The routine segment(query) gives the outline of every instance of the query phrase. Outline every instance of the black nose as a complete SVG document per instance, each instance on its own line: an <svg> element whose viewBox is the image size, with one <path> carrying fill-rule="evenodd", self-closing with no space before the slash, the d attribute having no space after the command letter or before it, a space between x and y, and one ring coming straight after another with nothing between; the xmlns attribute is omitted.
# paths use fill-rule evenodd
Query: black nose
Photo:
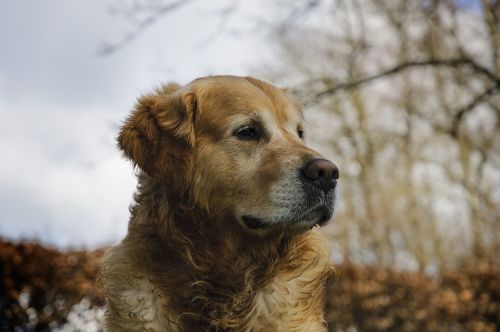
<svg viewBox="0 0 500 332"><path fill-rule="evenodd" d="M308 180L317 187L325 191L325 192L335 188L337 181L339 177L339 171L336 165L329 161L324 159L314 159L305 164L302 171L306 179Z"/></svg>

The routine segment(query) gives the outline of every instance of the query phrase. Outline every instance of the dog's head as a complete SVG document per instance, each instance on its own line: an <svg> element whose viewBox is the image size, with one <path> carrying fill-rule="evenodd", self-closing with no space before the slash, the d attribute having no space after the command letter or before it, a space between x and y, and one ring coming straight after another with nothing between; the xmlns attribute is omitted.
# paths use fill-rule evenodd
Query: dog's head
<svg viewBox="0 0 500 332"><path fill-rule="evenodd" d="M165 186L175 198L189 197L195 206L210 215L228 215L247 232L262 234L277 231L301 231L326 222L333 216L336 183L339 176L338 167L304 144L303 118L300 104L284 91L266 83L249 77L217 76L198 79L184 87L173 84L165 86L154 94L142 97L121 130L118 140L120 147L128 157L161 186Z"/></svg>

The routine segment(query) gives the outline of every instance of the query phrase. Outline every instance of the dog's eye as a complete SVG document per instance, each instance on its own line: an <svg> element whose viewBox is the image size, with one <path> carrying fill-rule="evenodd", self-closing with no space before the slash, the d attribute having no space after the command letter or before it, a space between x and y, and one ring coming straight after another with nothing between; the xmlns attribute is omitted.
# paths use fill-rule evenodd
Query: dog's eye
<svg viewBox="0 0 500 332"><path fill-rule="evenodd" d="M260 138L260 134L258 130L258 129L255 128L250 126L245 126L238 128L234 133L234 134L238 139L243 140L255 140Z"/></svg>
<svg viewBox="0 0 500 332"><path fill-rule="evenodd" d="M304 132L303 128L299 127L297 129L297 133L300 139L304 139Z"/></svg>

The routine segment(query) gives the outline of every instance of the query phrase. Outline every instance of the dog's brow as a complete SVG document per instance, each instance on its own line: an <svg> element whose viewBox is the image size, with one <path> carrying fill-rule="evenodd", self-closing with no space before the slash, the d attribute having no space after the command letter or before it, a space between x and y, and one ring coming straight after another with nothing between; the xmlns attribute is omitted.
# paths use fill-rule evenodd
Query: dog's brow
<svg viewBox="0 0 500 332"><path fill-rule="evenodd" d="M230 122L229 122L231 126L235 126L247 123L264 123L263 118L260 111L251 111L247 113L242 113L236 114L231 117Z"/></svg>
<svg viewBox="0 0 500 332"><path fill-rule="evenodd" d="M255 113L240 113L232 116L228 118L226 130L229 134L231 132L236 128L243 125L249 125L255 123L261 123L261 118Z"/></svg>
<svg viewBox="0 0 500 332"><path fill-rule="evenodd" d="M230 118L226 130L226 135L231 135L236 128L246 125L257 127L261 132L264 140L267 140L275 134L279 132L277 126L273 117L268 112L256 110L248 113L237 114Z"/></svg>

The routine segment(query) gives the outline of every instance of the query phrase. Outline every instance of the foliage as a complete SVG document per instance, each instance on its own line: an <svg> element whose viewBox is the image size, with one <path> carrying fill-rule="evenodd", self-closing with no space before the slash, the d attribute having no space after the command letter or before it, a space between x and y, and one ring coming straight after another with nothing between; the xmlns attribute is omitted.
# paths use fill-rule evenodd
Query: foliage
<svg viewBox="0 0 500 332"><path fill-rule="evenodd" d="M459 270L447 271L433 278L421 273L401 272L379 267L365 267L350 265L339 267L339 276L329 289L327 308L327 317L330 331L348 331L350 327L358 331L497 331L500 326L500 270L488 264L479 264L475 267Z"/></svg>
<svg viewBox="0 0 500 332"><path fill-rule="evenodd" d="M73 251L65 253L30 242L16 243L0 241L0 269L1 273L0 286L0 331L46 331L54 329L67 321L67 317L73 306L81 302L84 298L92 304L98 306L103 306L102 291L96 287L96 275L100 258L103 254L103 249L91 252L79 251Z"/></svg>
<svg viewBox="0 0 500 332"><path fill-rule="evenodd" d="M326 308L326 316L331 331L497 331L500 326L500 268L487 264L478 264L474 267L447 271L438 276L430 277L421 273L396 271L380 267L367 267L351 265L338 266L338 277L329 284ZM103 249L91 252L79 251L61 252L33 243L15 243L0 241L0 269L2 276L0 283L0 331L100 331L99 313L103 305L102 292L96 284L96 276Z"/></svg>

